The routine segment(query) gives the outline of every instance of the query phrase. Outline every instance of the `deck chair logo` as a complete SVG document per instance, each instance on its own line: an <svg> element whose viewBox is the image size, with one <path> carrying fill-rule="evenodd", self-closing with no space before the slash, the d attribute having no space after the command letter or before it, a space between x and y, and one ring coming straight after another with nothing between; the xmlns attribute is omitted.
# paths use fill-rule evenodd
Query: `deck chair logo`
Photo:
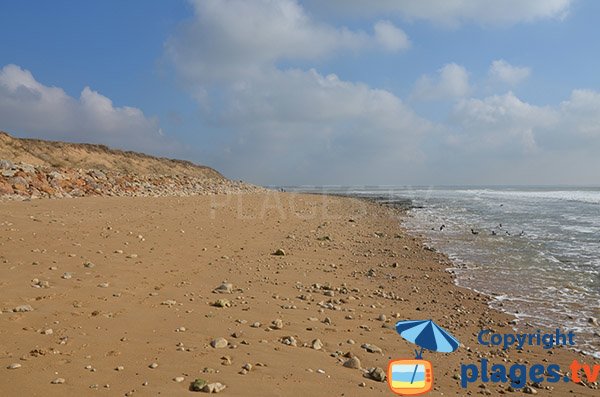
<svg viewBox="0 0 600 397"><path fill-rule="evenodd" d="M396 330L404 339L419 346L421 350L415 350L415 359L400 359L390 361L388 365L387 379L388 385L395 394L403 396L420 395L429 392L433 386L433 369L430 362L422 358L423 350L425 349L437 352L448 353L455 351L459 346L458 340L442 328L437 325L431 320L410 320L406 321L401 321L396 324Z"/></svg>

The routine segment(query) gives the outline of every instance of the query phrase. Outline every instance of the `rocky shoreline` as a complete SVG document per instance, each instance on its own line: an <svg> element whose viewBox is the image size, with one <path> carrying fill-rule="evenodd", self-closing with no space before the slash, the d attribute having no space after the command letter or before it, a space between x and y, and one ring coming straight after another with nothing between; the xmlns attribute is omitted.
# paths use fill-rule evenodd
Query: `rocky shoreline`
<svg viewBox="0 0 600 397"><path fill-rule="evenodd" d="M57 168L20 163L0 159L0 200L19 200L45 198L67 198L93 196L144 197L192 196L201 195L258 192L265 189L239 181L233 181L222 178L206 178L187 175L162 175L158 174L144 175L126 174L118 172L94 169Z"/></svg>

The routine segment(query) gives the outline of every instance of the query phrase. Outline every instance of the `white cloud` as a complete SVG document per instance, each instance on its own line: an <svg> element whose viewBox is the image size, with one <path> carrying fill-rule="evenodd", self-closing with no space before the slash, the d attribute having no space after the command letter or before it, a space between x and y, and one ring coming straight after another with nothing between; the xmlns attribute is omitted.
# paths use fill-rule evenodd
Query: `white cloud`
<svg viewBox="0 0 600 397"><path fill-rule="evenodd" d="M397 97L388 91L375 89L363 84L344 81L332 74L325 76L313 69L305 70L277 67L281 61L298 60L318 60L337 51L355 51L377 47L392 52L409 47L409 40L402 31L389 22L381 21L375 25L373 35L315 22L295 0L260 0L251 2L239 0L199 0L194 2L195 16L167 41L166 50L185 85L208 113L209 119L217 121L222 139L229 142L215 157L214 164L226 173L258 182L285 183L292 174L296 181L340 183L344 179L369 181L378 166L386 172L406 169L405 165L419 158L418 142L421 135L432 125L420 118Z"/></svg>
<svg viewBox="0 0 600 397"><path fill-rule="evenodd" d="M467 96L471 90L468 73L464 67L455 63L451 63L443 66L438 72L438 76L433 78L425 74L419 78L416 83L412 93L412 97L421 100L434 100L458 98Z"/></svg>
<svg viewBox="0 0 600 397"><path fill-rule="evenodd" d="M363 31L353 31L346 28L337 28L311 19L302 6L294 0L191 0L195 14L191 20L181 26L180 31L166 42L167 53L178 69L188 80L207 83L226 81L237 78L251 76L262 73L276 62L286 60L312 60L328 57L339 51L355 51L371 48L381 48L390 52L408 48L409 40L404 32L388 22L379 22L375 27L375 36L370 35Z"/></svg>
<svg viewBox="0 0 600 397"><path fill-rule="evenodd" d="M158 120L146 117L140 109L129 107L115 107L110 99L87 87L83 89L79 98L73 98L60 88L46 86L36 80L30 72L16 65L6 65L0 71L0 129L21 135L25 134L48 139L64 139L107 144L121 148L158 151L168 145L161 137Z"/></svg>
<svg viewBox="0 0 600 397"><path fill-rule="evenodd" d="M379 21L374 25L375 36L376 40L381 43L382 47L390 51L397 51L409 48L410 46L410 41L404 31L398 28L392 23L389 21Z"/></svg>
<svg viewBox="0 0 600 397"><path fill-rule="evenodd" d="M531 68L525 67L514 66L502 59L493 61L490 67L489 72L490 77L494 80L508 84L512 86L516 86L519 83L528 78L531 72Z"/></svg>
<svg viewBox="0 0 600 397"><path fill-rule="evenodd" d="M355 0L307 0L308 7L317 10L323 10L332 14L349 13L362 16L367 15L377 15L394 13L410 20L414 19L430 21L437 24L450 25L457 25L463 22L472 22L480 24L504 25L550 18L563 18L568 12L573 0L506 0L502 1L492 0L417 0L375 0L371 1Z"/></svg>

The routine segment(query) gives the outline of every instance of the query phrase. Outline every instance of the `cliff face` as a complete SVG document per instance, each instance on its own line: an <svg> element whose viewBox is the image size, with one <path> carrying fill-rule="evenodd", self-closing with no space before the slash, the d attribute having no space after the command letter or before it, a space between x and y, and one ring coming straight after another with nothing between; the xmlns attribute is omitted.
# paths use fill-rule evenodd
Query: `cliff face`
<svg viewBox="0 0 600 397"><path fill-rule="evenodd" d="M143 176L145 175L182 176L217 179L225 179L220 173L209 167L197 165L187 161L160 158L136 152L116 150L103 145L87 144L80 144L32 139L15 138L4 132L0 131L0 159L9 160L15 163L24 163L39 166L54 168L91 169L123 174Z"/></svg>
<svg viewBox="0 0 600 397"><path fill-rule="evenodd" d="M257 187L240 182L228 180L212 168L196 165L187 161L159 158L139 153L114 150L102 145L80 144L16 138L0 131L0 198L18 199L37 198L63 198L93 196L178 196L251 192L263 190Z"/></svg>

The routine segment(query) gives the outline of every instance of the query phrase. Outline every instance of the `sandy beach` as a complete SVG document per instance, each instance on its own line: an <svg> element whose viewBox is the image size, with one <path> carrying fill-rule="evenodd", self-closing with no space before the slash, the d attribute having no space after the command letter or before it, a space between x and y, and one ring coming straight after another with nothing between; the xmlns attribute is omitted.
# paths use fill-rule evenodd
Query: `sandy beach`
<svg viewBox="0 0 600 397"><path fill-rule="evenodd" d="M339 396L392 395L385 382L379 382L367 373L372 367L386 369L389 359L412 358L414 346L400 338L393 327L398 319L432 319L457 337L463 345L452 354L425 352L424 358L432 362L435 373L433 395L521 395L523 391L509 392L507 384L475 382L465 389L460 386L460 364L476 364L484 357L492 363L555 363L566 369L574 359L593 364L592 359L562 348L547 351L538 346L505 352L478 344L477 335L482 328L501 333L512 332L511 317L488 308L486 296L455 286L447 257L427 249L419 239L410 236L400 227L402 212L358 199L274 192L190 197L81 198L0 203L0 396L130 395L141 396L193 396L190 385L197 378L227 386L220 394L226 396ZM532 393L559 396L596 396L595 387L563 382L544 383ZM343 366L353 356L353 364L361 369Z"/></svg>

